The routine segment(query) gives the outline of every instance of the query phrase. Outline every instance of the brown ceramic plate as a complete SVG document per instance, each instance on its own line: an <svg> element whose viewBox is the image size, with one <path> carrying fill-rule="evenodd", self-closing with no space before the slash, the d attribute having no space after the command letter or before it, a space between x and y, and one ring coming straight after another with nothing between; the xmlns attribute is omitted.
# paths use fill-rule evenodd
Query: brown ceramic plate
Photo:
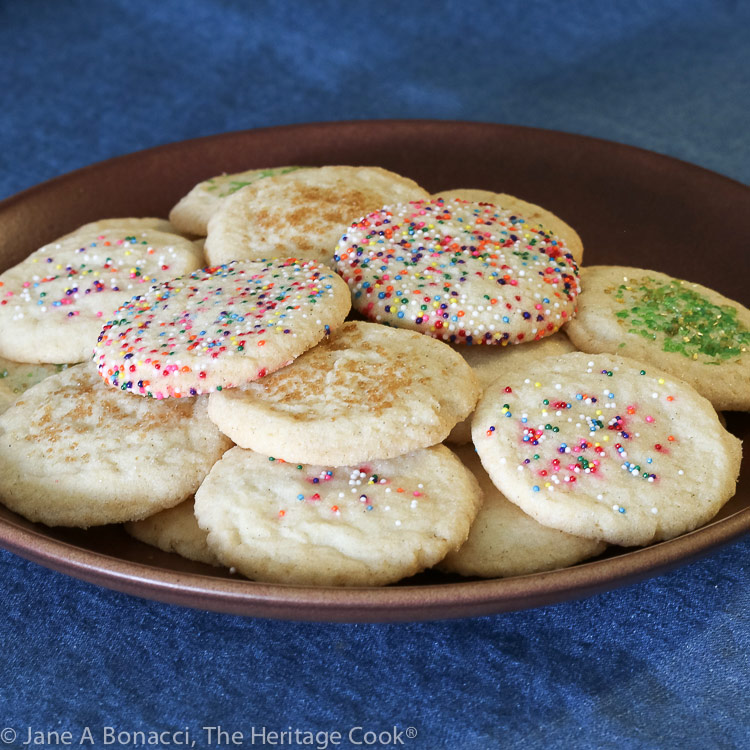
<svg viewBox="0 0 750 750"><path fill-rule="evenodd" d="M640 149L563 133L501 125L427 121L379 121L301 125L225 134L163 146L94 165L39 185L0 204L0 268L7 267L43 244L87 221L110 216L166 215L172 205L198 181L222 172L277 165L374 164L408 175L431 191L460 187L482 188L510 193L549 208L574 226L583 238L587 263L624 264L652 268L703 283L747 305L747 238L750 234L750 189L715 173ZM638 581L690 561L750 531L750 462L746 456L737 493L713 523L679 538L639 550L611 550L605 557L567 569L507 579L466 581L427 573L393 587L352 589L308 588L255 583L152 549L130 538L116 526L83 531L36 526L0 507L0 544L22 556L73 576L121 591L166 602L245 615L320 621L404 621L469 616L526 608L584 596ZM741 438L750 438L750 415L729 414L728 427Z"/></svg>

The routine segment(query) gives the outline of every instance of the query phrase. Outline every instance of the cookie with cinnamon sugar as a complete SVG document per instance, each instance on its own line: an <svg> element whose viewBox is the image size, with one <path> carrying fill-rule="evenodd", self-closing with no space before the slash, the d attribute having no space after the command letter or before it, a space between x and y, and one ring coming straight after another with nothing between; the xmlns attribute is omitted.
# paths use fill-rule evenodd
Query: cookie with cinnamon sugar
<svg viewBox="0 0 750 750"><path fill-rule="evenodd" d="M427 198L427 192L411 179L378 167L359 167L336 165L301 169L292 173L269 177L242 188L224 200L209 221L205 250L210 263L217 264L239 259L254 259L289 257L331 264L337 242L348 226L368 213L385 205Z"/></svg>
<svg viewBox="0 0 750 750"><path fill-rule="evenodd" d="M207 397L159 401L135 398L107 386L89 362L52 375L27 391L0 417L0 501L29 520L55 526L85 527L140 519L181 502L194 493L213 465L232 444L207 417Z"/></svg>
<svg viewBox="0 0 750 750"><path fill-rule="evenodd" d="M237 444L269 456L300 463L342 465L375 459L387 459L441 442L458 421L468 416L480 395L479 383L468 364L446 344L420 334L370 323L350 321L286 367L242 387L212 394L209 401L209 417Z"/></svg>

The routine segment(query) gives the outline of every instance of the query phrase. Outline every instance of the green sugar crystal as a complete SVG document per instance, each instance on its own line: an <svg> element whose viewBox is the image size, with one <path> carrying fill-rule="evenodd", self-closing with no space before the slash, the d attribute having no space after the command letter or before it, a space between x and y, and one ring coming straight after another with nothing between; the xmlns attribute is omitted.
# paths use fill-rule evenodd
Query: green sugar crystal
<svg viewBox="0 0 750 750"><path fill-rule="evenodd" d="M737 357L750 346L750 330L737 319L737 309L728 305L717 305L701 294L685 286L677 280L663 282L646 277L629 284L620 285L615 295L617 301L626 305L626 298L631 305L614 314L628 326L628 332L652 340L658 340L659 335L663 336L662 349L668 352L676 352L696 360L701 355L709 360L708 364L717 364L721 361Z"/></svg>

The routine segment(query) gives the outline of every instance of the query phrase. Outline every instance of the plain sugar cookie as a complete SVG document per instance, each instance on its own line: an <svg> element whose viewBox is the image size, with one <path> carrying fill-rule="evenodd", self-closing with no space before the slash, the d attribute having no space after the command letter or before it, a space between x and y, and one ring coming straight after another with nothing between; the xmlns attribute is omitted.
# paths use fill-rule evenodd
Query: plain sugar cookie
<svg viewBox="0 0 750 750"><path fill-rule="evenodd" d="M435 565L451 550L463 544L481 501L481 492L474 477L445 446L437 446L393 459L337 468L280 462L239 447L231 448L215 466L196 494L195 512L200 526L208 531L208 544L223 564L256 581L317 586L374 586L392 583Z"/></svg>
<svg viewBox="0 0 750 750"><path fill-rule="evenodd" d="M335 273L311 263L298 263L292 260L250 261L203 269L188 276L163 283L119 308L100 334L94 355L100 374L111 386L139 395L158 398L196 395L239 385L261 377L289 363L341 324L351 307L347 287Z"/></svg>
<svg viewBox="0 0 750 750"><path fill-rule="evenodd" d="M246 258L292 257L330 264L338 241L349 225L366 214L389 204L424 199L428 194L415 181L378 167L326 166L306 169L267 179L242 188L224 201L209 221L206 251L209 262L216 264Z"/></svg>
<svg viewBox="0 0 750 750"><path fill-rule="evenodd" d="M124 528L128 534L142 542L167 552L175 553L187 559L215 566L222 565L207 545L207 533L199 527L194 512L194 500L191 498L171 508L166 509L141 520L125 523Z"/></svg>
<svg viewBox="0 0 750 750"><path fill-rule="evenodd" d="M565 330L579 349L589 352L610 352L647 362L664 369L690 384L719 410L750 410L750 309L706 287L654 271L620 266L591 266L584 269L581 276L583 291L580 296L578 317L567 325Z"/></svg>
<svg viewBox="0 0 750 750"><path fill-rule="evenodd" d="M574 314L579 290L577 265L561 240L527 226L519 216L489 204L435 199L387 207L353 224L342 238L335 255L336 268L349 285L353 307L372 321L410 328L451 343L514 344L539 339L554 333Z"/></svg>
<svg viewBox="0 0 750 750"><path fill-rule="evenodd" d="M482 506L471 528L468 539L459 550L449 553L437 567L444 572L485 578L519 576L571 566L586 559L600 555L607 548L604 543L575 536L543 526L526 514L516 505L507 500L494 485L482 465L472 445L456 449L456 453L477 479L484 495Z"/></svg>
<svg viewBox="0 0 750 750"><path fill-rule="evenodd" d="M469 415L480 395L479 385L469 365L447 345L420 334L365 322L348 322L290 365L243 387L210 394L209 417L237 444L263 454L303 463L342 465L378 458L385 459L442 442L456 422Z"/></svg>
<svg viewBox="0 0 750 750"><path fill-rule="evenodd" d="M687 384L654 367L616 356L572 353L517 370L503 381L497 381L484 394L473 417L472 437L484 467L502 493L540 523L579 536L625 546L643 545L677 536L708 522L734 493L741 460L741 442L722 427L711 404Z"/></svg>
<svg viewBox="0 0 750 750"><path fill-rule="evenodd" d="M140 519L184 500L194 493L212 466L231 445L207 417L207 397L156 402L151 400L133 398L107 387L89 362L51 376L27 391L0 418L0 501L29 520L54 525L85 527Z"/></svg>
<svg viewBox="0 0 750 750"><path fill-rule="evenodd" d="M182 237L149 229L134 230L116 227L104 230L96 229L77 232L40 248L20 263L0 275L0 355L15 361L35 363L75 363L89 359L102 327L122 303L157 283L199 268L202 260L193 243Z"/></svg>

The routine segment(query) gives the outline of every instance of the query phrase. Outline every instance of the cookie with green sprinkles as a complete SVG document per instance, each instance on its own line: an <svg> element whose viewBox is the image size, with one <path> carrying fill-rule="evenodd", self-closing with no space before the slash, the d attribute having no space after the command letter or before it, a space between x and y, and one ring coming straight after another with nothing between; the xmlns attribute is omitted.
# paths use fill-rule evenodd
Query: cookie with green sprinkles
<svg viewBox="0 0 750 750"><path fill-rule="evenodd" d="M517 370L485 391L472 420L472 437L483 466L499 490L539 523L578 536L624 546L642 545L675 537L708 522L735 492L741 458L741 442L723 428L711 404L686 383L653 366L608 354L594 355L576 352L542 360Z"/></svg>
<svg viewBox="0 0 750 750"><path fill-rule="evenodd" d="M617 266L590 266L583 269L581 279L583 291L579 298L578 316L564 329L579 349L592 353L607 352L635 358L662 368L689 383L719 410L750 410L750 309L702 285L678 279L663 273L637 268Z"/></svg>
<svg viewBox="0 0 750 750"><path fill-rule="evenodd" d="M29 364L13 362L4 358L0 357L0 414L6 410L20 395L33 386L50 376L65 369L68 365Z"/></svg>
<svg viewBox="0 0 750 750"><path fill-rule="evenodd" d="M450 551L458 548L466 538L481 501L481 491L473 475L450 450L440 445L391 459L339 467L288 463L238 447L230 449L214 467L195 495L195 513L200 527L208 532L207 543L223 564L256 581L312 586L377 586L393 583L435 565Z"/></svg>
<svg viewBox="0 0 750 750"><path fill-rule="evenodd" d="M130 393L156 398L192 396L241 385L279 369L313 346L343 322L351 306L347 287L335 273L313 263L300 263L290 259L238 262L204 269L159 285L121 306L102 330L94 351L94 358L100 374L110 386Z"/></svg>
<svg viewBox="0 0 750 750"><path fill-rule="evenodd" d="M410 328L451 343L488 344L519 344L552 335L574 315L579 288L577 264L562 240L526 223L517 213L487 203L434 199L386 207L351 225L342 238L334 257L336 268L349 285L354 307L372 321Z"/></svg>
<svg viewBox="0 0 750 750"><path fill-rule="evenodd" d="M53 526L88 527L140 519L190 499L213 465L232 444L207 417L207 397L156 402L127 397L106 386L90 361L52 375L23 393L0 417L0 502L31 521Z"/></svg>
<svg viewBox="0 0 750 750"><path fill-rule="evenodd" d="M122 303L159 282L193 271L201 266L202 258L194 244L186 238L152 229L134 229L126 227L112 227L107 229L91 228L72 233L42 247L15 266L0 274L0 356L19 362L64 364L88 360L102 326Z"/></svg>
<svg viewBox="0 0 750 750"><path fill-rule="evenodd" d="M236 173L218 175L202 181L195 185L170 211L169 220L180 232L191 235L206 237L208 224L211 217L225 199L242 188L266 178L289 173L301 168L293 166L282 166L270 168L246 170Z"/></svg>

